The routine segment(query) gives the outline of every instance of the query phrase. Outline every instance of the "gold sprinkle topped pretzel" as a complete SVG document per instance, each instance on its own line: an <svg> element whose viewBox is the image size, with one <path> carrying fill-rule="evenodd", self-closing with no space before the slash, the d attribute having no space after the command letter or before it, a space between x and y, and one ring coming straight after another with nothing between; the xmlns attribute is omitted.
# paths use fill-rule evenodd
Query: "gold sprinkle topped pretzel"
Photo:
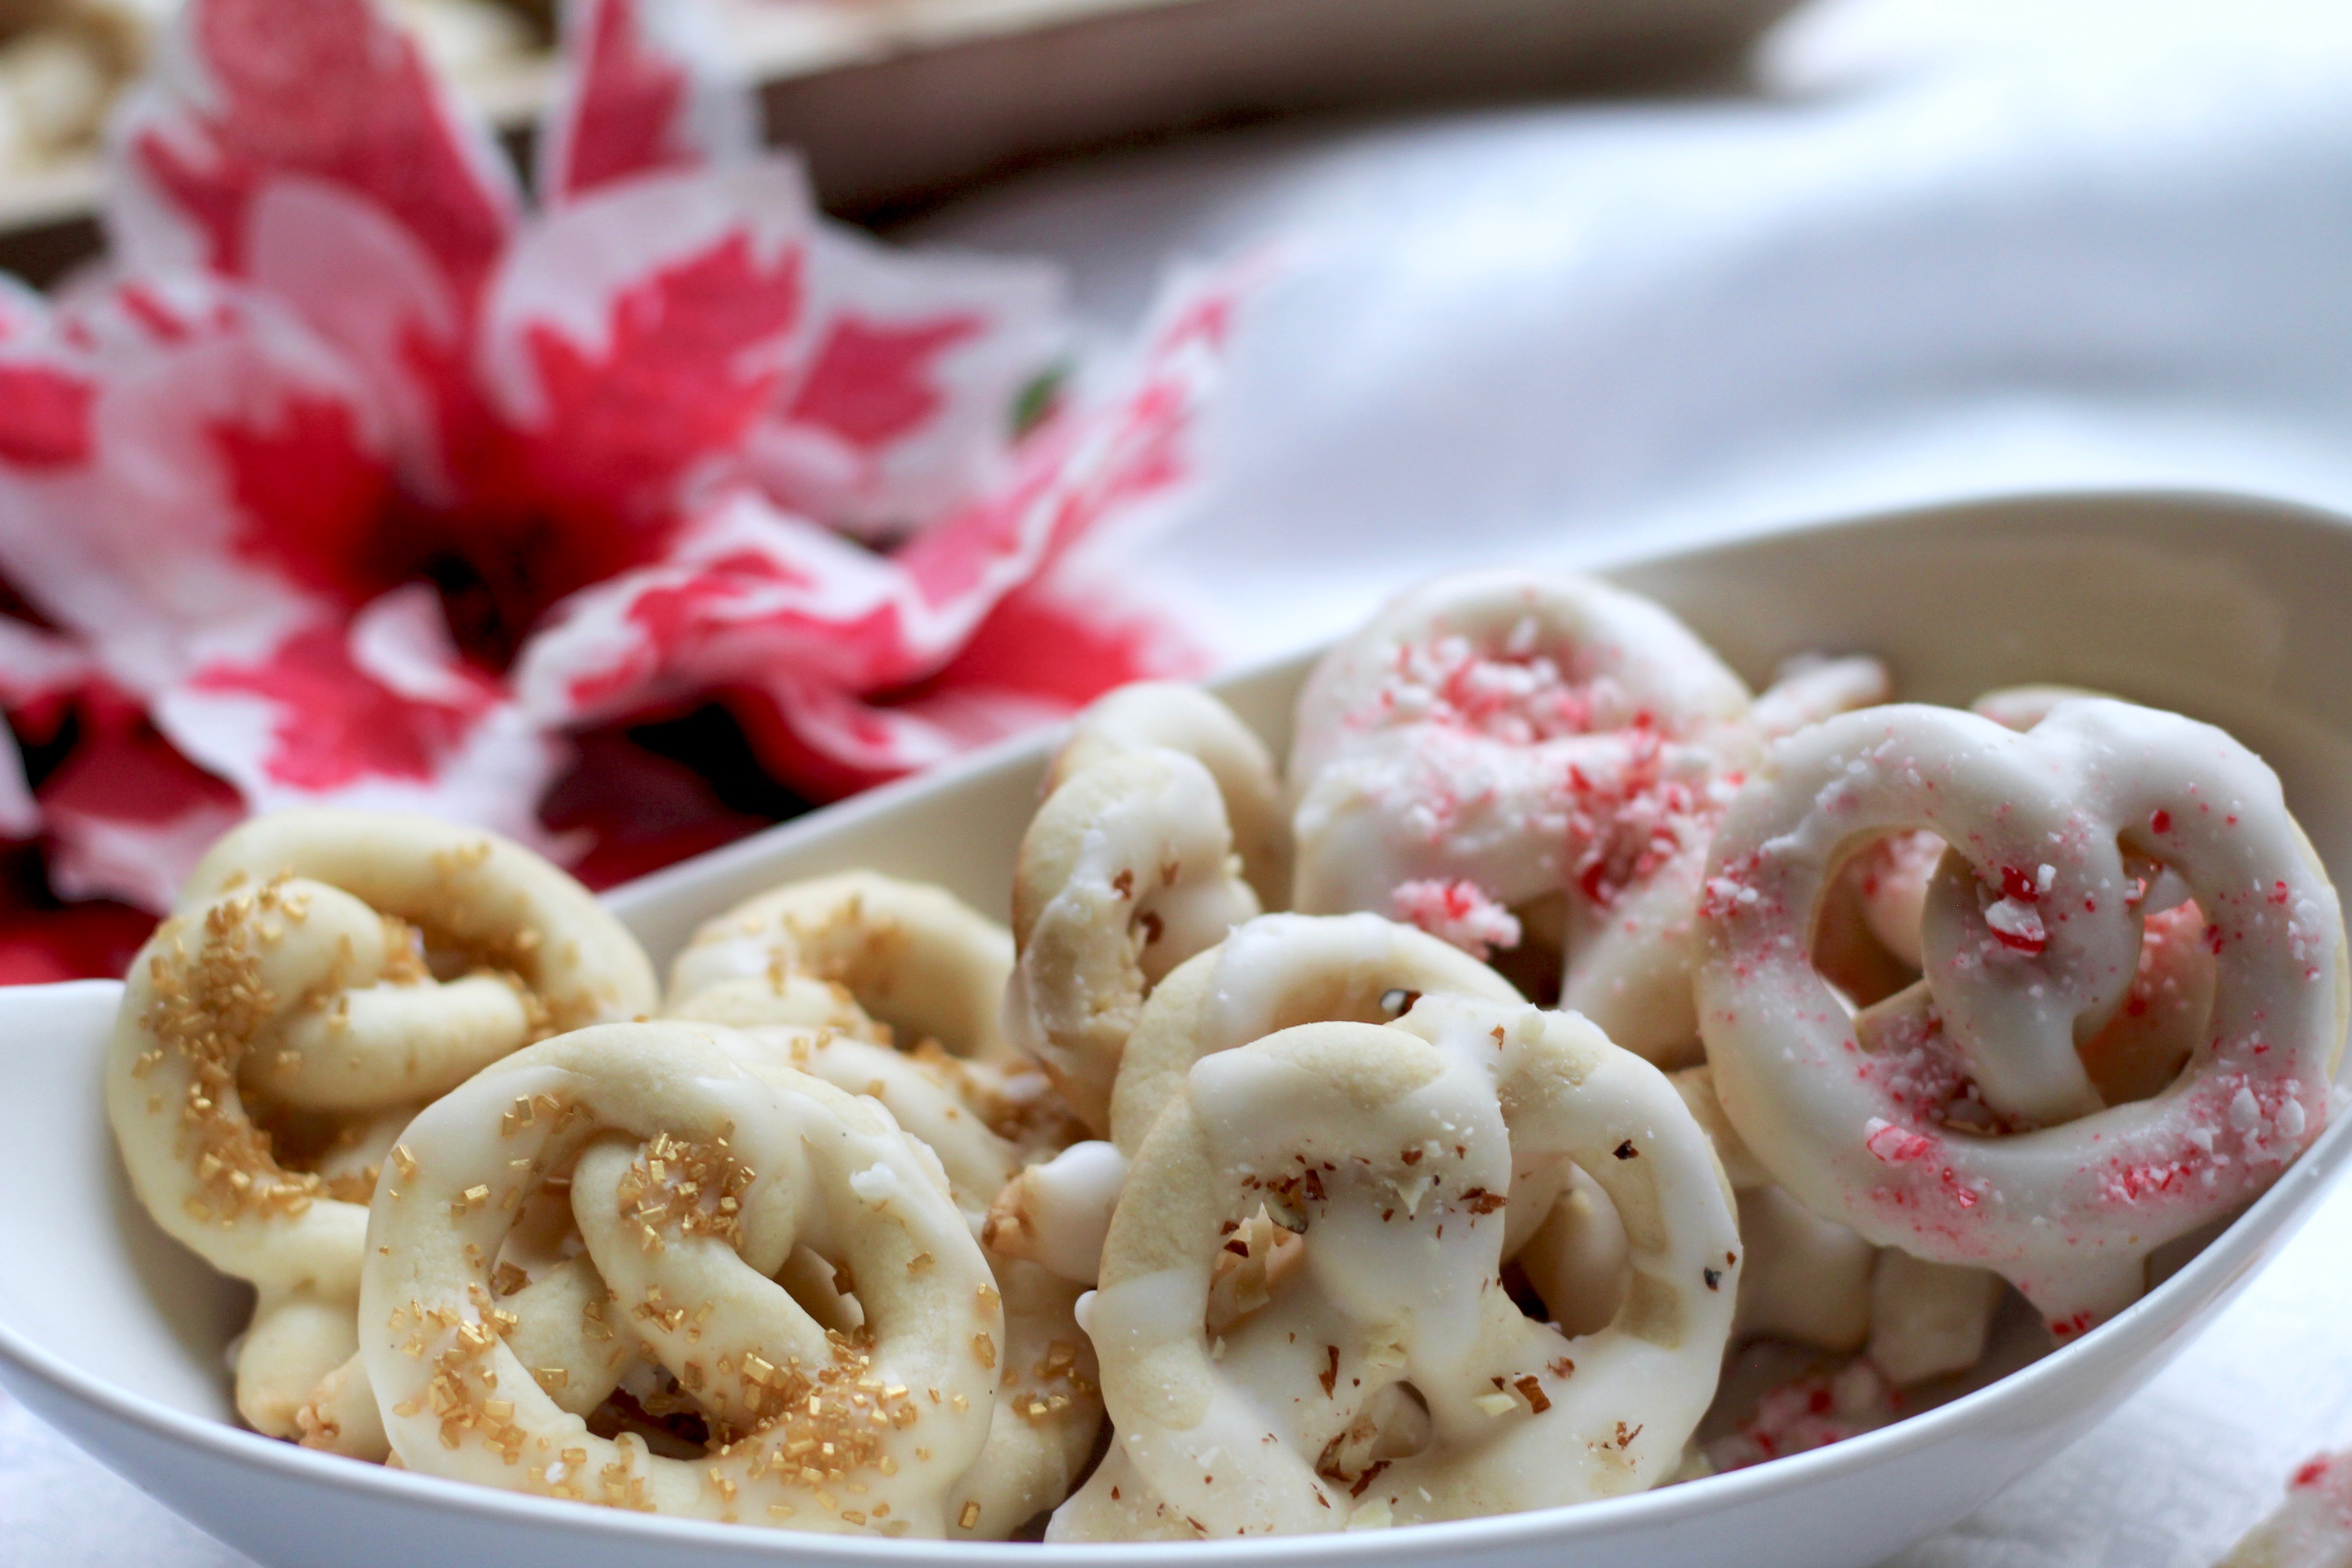
<svg viewBox="0 0 2352 1568"><path fill-rule="evenodd" d="M670 1016L737 1026L774 1061L877 1100L939 1161L968 1225L989 1237L987 1258L1003 1307L1004 1331L973 1345L1002 1374L989 1443L950 1500L959 1538L1000 1540L1066 1497L1091 1454L1103 1415L1091 1348L1074 1319L1081 1285L994 1247L989 1205L1032 1162L1058 1152L1081 1131L1039 1069L1003 1047L995 1032L993 997L1002 992L1011 943L1006 932L940 889L865 873L781 887L709 923L675 968ZM984 973L991 1000L984 1009L968 978ZM945 1038L914 1035L908 1026L943 1028ZM900 1026L877 1021L865 1004Z"/></svg>
<svg viewBox="0 0 2352 1568"><path fill-rule="evenodd" d="M339 810L306 810L255 819L224 838L196 868L179 907L134 960L107 1060L108 1111L136 1193L161 1226L225 1272L254 1283L260 1298L236 1361L237 1409L257 1430L366 1458L384 1456L384 1435L359 1363L353 1318L367 1203L388 1160L396 1184L406 1155L394 1142L416 1108L552 1028L650 1011L655 996L650 966L634 941L574 880L522 847L481 832L411 817Z"/></svg>
<svg viewBox="0 0 2352 1568"><path fill-rule="evenodd" d="M1005 1317L985 1262L929 1157L875 1103L779 1064L753 1040L717 1025L654 1022L602 1026L540 1043L499 1062L425 1110L404 1136L415 1173L375 1200L360 1296L362 1350L398 1458L410 1468L500 1488L665 1514L820 1531L942 1537L954 1526L953 1487L980 1454L994 1410ZM534 1278L550 1206L569 1210L574 1258ZM634 1408L625 1423L582 1414L617 1387ZM603 1289L581 1294L586 1269Z"/></svg>

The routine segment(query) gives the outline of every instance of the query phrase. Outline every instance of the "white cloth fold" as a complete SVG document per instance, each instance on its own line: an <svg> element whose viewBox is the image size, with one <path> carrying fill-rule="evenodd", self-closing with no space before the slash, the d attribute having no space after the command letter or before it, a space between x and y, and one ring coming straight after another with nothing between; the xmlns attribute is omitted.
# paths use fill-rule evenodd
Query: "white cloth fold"
<svg viewBox="0 0 2352 1568"><path fill-rule="evenodd" d="M2221 9L2173 0L1841 0L1799 13L1763 49L1754 100L1496 110L1366 127L1256 132L1080 164L971 199L922 226L921 237L1066 258L1085 311L1107 327L1138 310L1167 258L1276 240L1289 247L1290 277L1242 319L1229 379L1204 437L1206 484L1143 555L1138 574L1197 592L1241 652L1269 652L1328 632L1395 584L1465 561L1570 557L1601 539L1677 541L1788 519L1955 495L2057 486L2170 483L2249 489L2326 503L2352 494L2352 11L2322 4L2250 0Z"/></svg>

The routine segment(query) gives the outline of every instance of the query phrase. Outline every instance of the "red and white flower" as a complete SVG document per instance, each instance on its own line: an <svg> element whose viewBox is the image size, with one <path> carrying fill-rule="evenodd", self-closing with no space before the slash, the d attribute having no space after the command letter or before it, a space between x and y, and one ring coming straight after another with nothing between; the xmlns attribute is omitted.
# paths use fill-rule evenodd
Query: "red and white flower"
<svg viewBox="0 0 2352 1568"><path fill-rule="evenodd" d="M1179 481L1241 275L1200 286L1160 318L1124 375L1024 431L1020 421L1066 353L1057 275L1037 264L901 254L819 217L797 164L756 148L748 99L710 63L685 0L572 0L564 12L564 72L530 208L495 142L370 0L191 0L114 126L108 263L56 300L0 289L0 697L23 755L0 758L0 837L40 840L48 894L159 908L202 845L244 812L307 800L395 805L469 820L564 850L607 877L730 837L750 824L614 729L723 703L768 774L810 799L863 787L1061 713L1117 680L1182 668L1193 656L1165 625L1073 577L1072 548ZM41 925L0 876L0 977L39 977L42 960L10 967L9 943ZM647 826L614 774L643 778Z"/></svg>

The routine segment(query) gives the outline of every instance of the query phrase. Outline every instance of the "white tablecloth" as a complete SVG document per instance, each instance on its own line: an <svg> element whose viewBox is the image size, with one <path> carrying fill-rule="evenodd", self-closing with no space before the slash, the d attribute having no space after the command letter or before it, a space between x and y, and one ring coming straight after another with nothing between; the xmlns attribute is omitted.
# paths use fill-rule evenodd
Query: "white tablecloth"
<svg viewBox="0 0 2352 1568"><path fill-rule="evenodd" d="M1412 575L1475 559L1570 558L1601 542L1688 540L1826 511L2028 487L2177 483L2253 489L2352 508L2352 6L2268 0L1832 0L1802 12L1762 52L1754 100L1493 110L1360 128L1257 132L1064 169L967 202L921 226L927 237L1066 257L1087 316L1108 331L1133 321L1171 257L1211 258L1261 240L1285 245L1286 270L1243 320L1226 392L1204 433L1202 487L1118 568L1195 601L1244 655L1319 637ZM2352 1190L2347 1190L2179 1363L2057 1463L1901 1561L1904 1568L2199 1568L2272 1504L2294 1460L2352 1439ZM0 1568L224 1568L241 1560L173 1520L0 1399Z"/></svg>

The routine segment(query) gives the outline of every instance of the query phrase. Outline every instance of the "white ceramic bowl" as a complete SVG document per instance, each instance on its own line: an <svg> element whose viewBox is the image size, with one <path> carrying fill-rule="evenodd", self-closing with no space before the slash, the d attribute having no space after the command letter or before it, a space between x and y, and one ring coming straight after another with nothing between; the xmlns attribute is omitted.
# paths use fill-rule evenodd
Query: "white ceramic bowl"
<svg viewBox="0 0 2352 1568"><path fill-rule="evenodd" d="M172 1508L273 1568L412 1568L418 1563L589 1568L657 1561L671 1568L773 1562L933 1568L1050 1551L1055 1563L1640 1563L1646 1568L1860 1568L1954 1521L2084 1432L2167 1362L2281 1245L2352 1152L2352 1117L2336 1126L2233 1226L2130 1311L1975 1394L1838 1446L1693 1484L1581 1507L1372 1534L1177 1546L1054 1548L845 1540L661 1520L488 1490L330 1458L257 1436L232 1425L222 1349L246 1316L247 1296L156 1232L127 1192L100 1109L100 1059L118 987L87 983L0 992L0 1377L31 1408ZM1891 661L1903 696L1958 703L1996 684L2043 679L2101 688L2221 722L2270 759L2339 886L2352 885L2352 551L2344 521L2251 500L2197 497L2082 497L2000 501L1804 528L1612 568L1613 576L1675 607L1753 681L1802 649L1870 649ZM702 918L775 881L858 865L940 881L984 909L1001 910L1046 745L1039 740L817 814L619 891L611 902L664 961ZM1279 747L1303 658L1228 681L1227 697Z"/></svg>

